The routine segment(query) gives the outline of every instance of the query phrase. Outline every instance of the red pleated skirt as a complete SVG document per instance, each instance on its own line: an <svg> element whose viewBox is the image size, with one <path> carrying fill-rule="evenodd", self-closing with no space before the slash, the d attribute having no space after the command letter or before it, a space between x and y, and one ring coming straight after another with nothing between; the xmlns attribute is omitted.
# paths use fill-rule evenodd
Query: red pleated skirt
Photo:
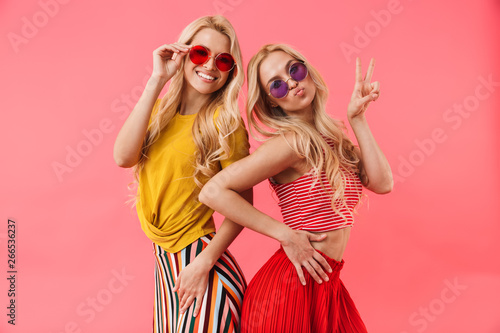
<svg viewBox="0 0 500 333"><path fill-rule="evenodd" d="M332 273L327 273L330 281L319 284L315 282L308 272L303 268L306 279L306 287L301 284L297 275L296 270L281 247L264 265L257 273L249 284L244 296L241 321L241 333L330 333L334 332L351 333L363 333L367 331L354 303L339 276L341 270L344 264L344 259L340 262L330 258L319 251L325 258L333 269Z"/></svg>

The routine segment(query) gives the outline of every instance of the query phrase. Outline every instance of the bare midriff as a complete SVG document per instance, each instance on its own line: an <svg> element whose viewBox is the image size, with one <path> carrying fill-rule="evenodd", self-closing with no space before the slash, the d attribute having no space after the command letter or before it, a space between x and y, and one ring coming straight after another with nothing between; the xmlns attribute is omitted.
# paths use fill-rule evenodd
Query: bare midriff
<svg viewBox="0 0 500 333"><path fill-rule="evenodd" d="M350 235L351 227L346 227L344 228L330 231L322 232L313 232L319 234L326 234L327 236L323 241L317 242L311 242L311 245L316 249L322 252L329 257L340 262L342 260L345 249Z"/></svg>

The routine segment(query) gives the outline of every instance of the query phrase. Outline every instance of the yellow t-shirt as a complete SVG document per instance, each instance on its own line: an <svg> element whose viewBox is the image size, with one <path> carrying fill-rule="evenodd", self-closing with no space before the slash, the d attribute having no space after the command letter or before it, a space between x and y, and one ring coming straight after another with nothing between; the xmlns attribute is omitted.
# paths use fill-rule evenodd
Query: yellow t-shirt
<svg viewBox="0 0 500 333"><path fill-rule="evenodd" d="M191 196L198 188L193 179L194 169L194 159L196 148L192 135L192 127L196 114L190 115L182 115L177 113L162 131L157 141L149 148L147 160L139 176L139 185L140 197L137 206L137 211L141 226L146 235L154 242L169 252L175 253L181 250L199 238L216 230L212 216L214 211L197 200L197 196ZM232 152L228 159L220 161L221 169L249 154L248 135L243 123L232 135L229 142ZM157 99L152 114L156 112L161 99ZM214 121L218 114L217 110L214 116Z"/></svg>

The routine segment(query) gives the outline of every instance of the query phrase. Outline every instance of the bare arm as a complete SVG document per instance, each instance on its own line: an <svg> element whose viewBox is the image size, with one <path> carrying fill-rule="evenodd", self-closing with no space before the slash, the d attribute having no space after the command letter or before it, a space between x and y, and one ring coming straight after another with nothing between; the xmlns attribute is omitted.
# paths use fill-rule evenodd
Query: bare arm
<svg viewBox="0 0 500 333"><path fill-rule="evenodd" d="M226 217L214 237L198 256L180 272L173 291L177 291L180 302L179 304L181 313L185 312L191 305L195 301L193 316L198 316L207 287L209 275L212 269L217 270L214 266L219 267L218 261L230 245L242 230L242 226L233 222ZM240 124L239 128L229 136L228 143L235 148L227 158L221 159L220 164L223 169L248 155L249 151L248 136L244 125ZM241 193L244 199L251 204L253 203L253 190L249 189Z"/></svg>
<svg viewBox="0 0 500 333"><path fill-rule="evenodd" d="M158 98L160 93L164 86L175 73L188 49L187 45L180 44L176 44L162 45L153 52L153 73L147 83L144 91L133 110L130 114L119 132L115 141L113 154L114 159L118 166L126 168L132 167L139 161L141 150L154 104Z"/></svg>
<svg viewBox="0 0 500 333"><path fill-rule="evenodd" d="M281 241L287 227L282 223L259 211L241 197L240 193L268 178L273 176L290 167L298 160L298 156L292 151L283 138L277 137L264 143L255 152L243 159L232 164L213 177L203 188L199 196L200 201L230 219L244 226L277 240Z"/></svg>
<svg viewBox="0 0 500 333"><path fill-rule="evenodd" d="M362 171L366 177L366 181L363 185L368 189L379 194L383 194L391 192L393 187L393 180L391 168L386 158L372 134L365 118L362 121L361 119L350 121L351 126L355 134L360 148L355 150L362 162L361 166L363 170Z"/></svg>
<svg viewBox="0 0 500 333"><path fill-rule="evenodd" d="M217 174L205 185L199 196L200 201L235 222L279 241L296 269L301 282L305 285L305 281L302 270L303 265L315 280L321 283L321 279L318 274L326 280L328 280L323 268L329 271L331 269L325 259L310 245L310 241L318 241L323 240L325 235L318 235L303 231L294 230L289 227L258 210L245 200L240 193L298 163L300 159L290 147L283 137L276 137L266 142L250 155L234 163Z"/></svg>
<svg viewBox="0 0 500 333"><path fill-rule="evenodd" d="M226 217L214 237L204 250L188 265L182 270L178 277L173 291L178 293L180 301L179 305L181 313L185 312L191 305L196 298L196 301L193 316L197 316L201 308L202 302L207 286L209 273L220 257L239 234L244 227L233 222ZM240 194L249 204L253 204L253 190L249 189Z"/></svg>
<svg viewBox="0 0 500 333"><path fill-rule="evenodd" d="M374 59L371 60L367 73L363 80L361 70L361 63L359 58L356 59L356 72L355 85L352 97L348 107L348 119L357 139L360 149L356 149L356 152L361 161L363 185L368 189L376 193L382 194L392 192L393 184L393 178L390 166L384 154L378 145L369 127L365 116L365 112L370 102L378 100L380 92L380 86L379 82L370 83L373 72L375 63Z"/></svg>
<svg viewBox="0 0 500 333"><path fill-rule="evenodd" d="M145 89L139 100L122 127L117 136L114 146L113 156L115 161L118 166L126 168L132 167L139 161L142 145L144 140L148 125L154 105L166 81L152 76L148 81Z"/></svg>

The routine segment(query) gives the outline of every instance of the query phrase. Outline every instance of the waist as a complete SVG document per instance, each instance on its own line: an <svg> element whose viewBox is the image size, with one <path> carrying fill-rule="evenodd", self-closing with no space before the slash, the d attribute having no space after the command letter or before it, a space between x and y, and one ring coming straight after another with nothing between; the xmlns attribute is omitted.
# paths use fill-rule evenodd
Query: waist
<svg viewBox="0 0 500 333"><path fill-rule="evenodd" d="M195 210L181 209L173 215L171 211L164 211L161 209L155 209L151 210L151 207L137 205L137 211L141 226L147 237L170 252L176 252L185 247L191 242L202 236L215 231L215 225L212 215L214 211L205 206Z"/></svg>
<svg viewBox="0 0 500 333"><path fill-rule="evenodd" d="M354 219L351 212L346 210L343 210L344 217L334 212L329 208L324 212L313 211L309 212L300 209L292 210L282 210L283 222L293 229L307 230L313 232L326 232L333 231L347 227L351 227L354 223Z"/></svg>
<svg viewBox="0 0 500 333"><path fill-rule="evenodd" d="M311 242L312 247L322 252L331 258L340 262L343 258L343 255L347 245L350 235L351 227L346 227L344 228L330 231L322 232L317 232L309 231L316 234L327 234L326 238L322 241L318 242Z"/></svg>

